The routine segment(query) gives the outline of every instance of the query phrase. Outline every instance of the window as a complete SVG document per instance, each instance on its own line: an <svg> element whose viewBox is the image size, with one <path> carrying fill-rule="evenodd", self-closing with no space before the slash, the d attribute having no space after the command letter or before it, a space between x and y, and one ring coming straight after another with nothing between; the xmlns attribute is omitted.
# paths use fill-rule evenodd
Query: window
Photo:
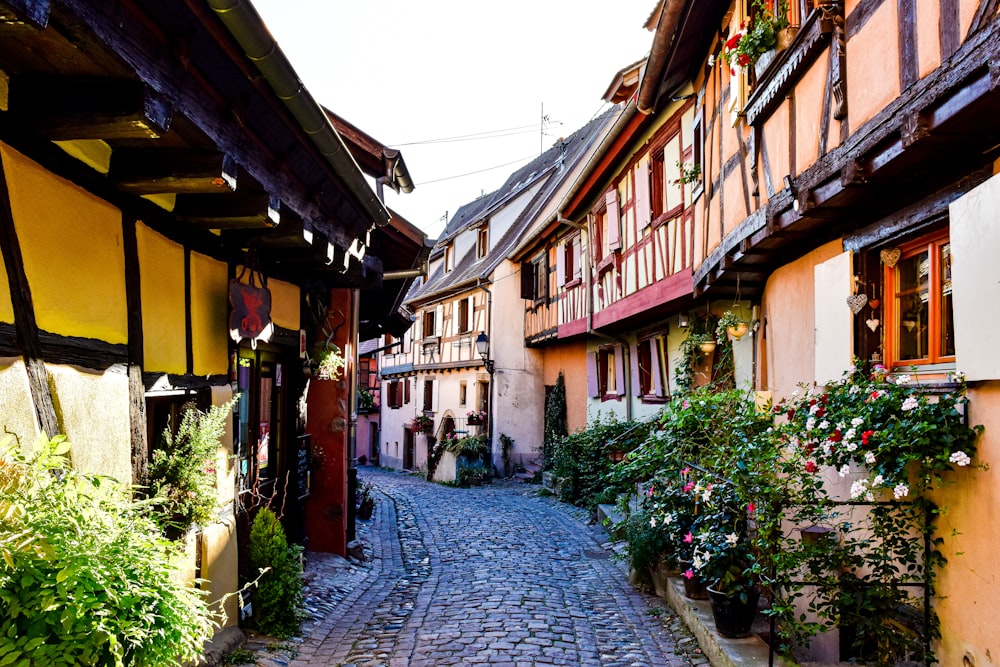
<svg viewBox="0 0 1000 667"><path fill-rule="evenodd" d="M411 399L410 396L410 380L407 378L402 381L403 389L403 404L409 404Z"/></svg>
<svg viewBox="0 0 1000 667"><path fill-rule="evenodd" d="M461 407L465 407L467 403L467 381L461 381L459 385L459 404Z"/></svg>
<svg viewBox="0 0 1000 667"><path fill-rule="evenodd" d="M426 412L437 412L437 380L433 379L425 379L423 383L423 394L422 398L421 409Z"/></svg>
<svg viewBox="0 0 1000 667"><path fill-rule="evenodd" d="M951 246L947 232L940 232L901 246L899 259L893 268L886 265L885 280L887 299L887 313L886 346L887 360L893 365L915 365L954 362L955 357L951 267Z"/></svg>
<svg viewBox="0 0 1000 667"><path fill-rule="evenodd" d="M458 301L456 305L457 318L456 329L457 333L466 333L471 330L470 307L470 302L471 298L463 298Z"/></svg>
<svg viewBox="0 0 1000 667"><path fill-rule="evenodd" d="M639 340L636 351L640 395L644 401L654 401L667 395L665 389L667 385L663 370L667 368L665 360L664 336L662 334Z"/></svg>
<svg viewBox="0 0 1000 667"><path fill-rule="evenodd" d="M489 248L489 230L487 225L482 225L477 232L477 259L484 258L488 252Z"/></svg>
<svg viewBox="0 0 1000 667"><path fill-rule="evenodd" d="M698 178L692 189L692 199L696 197L703 191L706 178L704 166L704 125L703 121L704 115L703 109L697 113L692 129L691 150L691 167L697 170Z"/></svg>
<svg viewBox="0 0 1000 667"><path fill-rule="evenodd" d="M444 270L446 273L451 272L454 268L454 250L453 246L449 243L445 248L444 266Z"/></svg>
<svg viewBox="0 0 1000 667"><path fill-rule="evenodd" d="M436 334L435 310L427 310L422 314L423 330L423 338L433 338Z"/></svg>
<svg viewBox="0 0 1000 667"><path fill-rule="evenodd" d="M387 383L387 404L390 409L397 409L401 407L403 403L402 398L402 383L397 380L393 380Z"/></svg>

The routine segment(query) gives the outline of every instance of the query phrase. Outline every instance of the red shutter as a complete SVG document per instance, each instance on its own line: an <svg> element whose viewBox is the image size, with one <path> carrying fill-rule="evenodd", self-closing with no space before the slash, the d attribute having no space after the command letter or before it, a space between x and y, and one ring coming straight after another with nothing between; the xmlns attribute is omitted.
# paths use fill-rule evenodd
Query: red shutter
<svg viewBox="0 0 1000 667"><path fill-rule="evenodd" d="M608 242L608 248L612 250L621 249L621 239L620 218L618 202L618 194L616 189L613 188L606 193L606 230Z"/></svg>
<svg viewBox="0 0 1000 667"><path fill-rule="evenodd" d="M403 404L410 404L410 379L406 378L402 381L403 385Z"/></svg>

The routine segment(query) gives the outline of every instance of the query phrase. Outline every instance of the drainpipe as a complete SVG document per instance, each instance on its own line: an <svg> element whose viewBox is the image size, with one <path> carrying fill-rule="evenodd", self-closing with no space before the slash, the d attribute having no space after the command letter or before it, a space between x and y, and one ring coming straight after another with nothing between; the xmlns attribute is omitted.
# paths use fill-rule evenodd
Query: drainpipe
<svg viewBox="0 0 1000 667"><path fill-rule="evenodd" d="M208 4L217 15L295 118L319 151L354 195L372 221L380 227L388 224L391 216L370 186L325 112L301 82L291 65L265 26L256 10L245 0L207 0Z"/></svg>
<svg viewBox="0 0 1000 667"><path fill-rule="evenodd" d="M358 362L360 306L360 289L351 289L350 337L351 353L350 365L347 369L348 407L347 477L347 513L346 538L348 544L356 539L356 517L355 500L357 489L357 465L356 461L357 425Z"/></svg>

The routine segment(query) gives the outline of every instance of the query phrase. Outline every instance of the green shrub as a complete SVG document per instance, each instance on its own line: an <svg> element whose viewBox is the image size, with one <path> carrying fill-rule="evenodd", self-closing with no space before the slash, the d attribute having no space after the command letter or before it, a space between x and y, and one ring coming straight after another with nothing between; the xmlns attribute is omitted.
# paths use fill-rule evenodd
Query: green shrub
<svg viewBox="0 0 1000 667"><path fill-rule="evenodd" d="M253 623L260 632L279 638L284 638L295 635L300 631L302 622L306 617L303 608L304 597L301 560L302 549L297 545L289 545L283 528L275 514L269 508L262 508L254 519L250 534L249 555L252 568L263 571L253 596Z"/></svg>
<svg viewBox="0 0 1000 667"><path fill-rule="evenodd" d="M489 440L486 434L468 435L462 438L449 440L446 445L446 450L458 457L459 456L464 456L471 460L473 460L481 457L489 451Z"/></svg>
<svg viewBox="0 0 1000 667"><path fill-rule="evenodd" d="M227 422L232 413L233 402L212 407L206 412L199 411L192 405L187 405L175 435L169 427L163 432L149 468L149 491L156 503L156 518L168 536L177 538L195 524L203 526L216 519L218 507L217 478L216 468L221 439L225 433Z"/></svg>
<svg viewBox="0 0 1000 667"><path fill-rule="evenodd" d="M559 441L568 436L565 384L564 375L560 371L556 383L546 400L543 451L543 466L545 470L551 470L553 463L554 449Z"/></svg>
<svg viewBox="0 0 1000 667"><path fill-rule="evenodd" d="M81 665L148 667L185 664L197 658L214 625L201 592L178 581L175 563L179 553L174 544L164 539L155 523L148 516L148 505L132 502L129 488L109 478L76 473L65 458L70 446L62 435L47 441L41 437L33 455L26 457L6 441L0 447L0 665L62 667Z"/></svg>

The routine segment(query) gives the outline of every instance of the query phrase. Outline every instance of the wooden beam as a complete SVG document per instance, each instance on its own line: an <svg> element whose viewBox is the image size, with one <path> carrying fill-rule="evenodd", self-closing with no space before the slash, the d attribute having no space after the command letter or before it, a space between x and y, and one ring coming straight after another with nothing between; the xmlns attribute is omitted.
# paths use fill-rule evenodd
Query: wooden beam
<svg viewBox="0 0 1000 667"><path fill-rule="evenodd" d="M0 34L17 34L35 32L46 27L49 17L49 0L7 0L0 3Z"/></svg>
<svg viewBox="0 0 1000 667"><path fill-rule="evenodd" d="M144 195L171 193L181 194L216 193L228 193L236 190L238 167L234 159L217 151L204 151L164 149L117 149L112 154L108 179L118 190L131 194Z"/></svg>
<svg viewBox="0 0 1000 667"><path fill-rule="evenodd" d="M148 448L146 422L145 393L142 378L144 363L144 346L140 276L141 276L136 227L138 221L135 216L124 214L122 218L125 270L124 274L127 310L128 344L129 413L132 474L132 484L145 485L147 477Z"/></svg>
<svg viewBox="0 0 1000 667"><path fill-rule="evenodd" d="M42 76L14 76L9 83L8 110L34 132L52 141L94 139L106 140L159 138L168 131L171 119L171 105L167 99L147 86L135 81L100 77Z"/></svg>
<svg viewBox="0 0 1000 667"><path fill-rule="evenodd" d="M5 167L0 156L0 248L8 278L9 290L14 316L16 344L26 366L29 389L37 421L42 431L51 438L62 432L55 409L41 346L30 287L25 271L11 206L10 195L6 179Z"/></svg>
<svg viewBox="0 0 1000 667"><path fill-rule="evenodd" d="M232 194L178 194L173 211L174 215L195 226L204 229L269 228L278 226L281 219L279 199L266 193L238 193Z"/></svg>

